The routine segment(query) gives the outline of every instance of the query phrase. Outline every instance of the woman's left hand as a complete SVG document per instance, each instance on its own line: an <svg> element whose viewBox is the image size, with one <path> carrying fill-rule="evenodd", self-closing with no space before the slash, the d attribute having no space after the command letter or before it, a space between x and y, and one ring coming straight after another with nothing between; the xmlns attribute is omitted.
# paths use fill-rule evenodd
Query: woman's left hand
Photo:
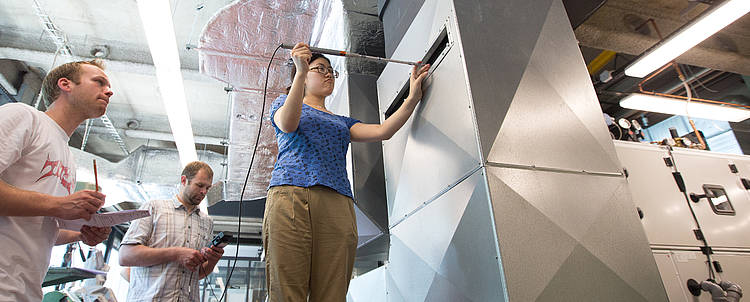
<svg viewBox="0 0 750 302"><path fill-rule="evenodd" d="M422 83L424 79L428 75L427 71L430 69L430 64L426 64L417 70L418 65L413 66L412 71L410 75L410 89L409 96L406 98L419 102L422 98Z"/></svg>

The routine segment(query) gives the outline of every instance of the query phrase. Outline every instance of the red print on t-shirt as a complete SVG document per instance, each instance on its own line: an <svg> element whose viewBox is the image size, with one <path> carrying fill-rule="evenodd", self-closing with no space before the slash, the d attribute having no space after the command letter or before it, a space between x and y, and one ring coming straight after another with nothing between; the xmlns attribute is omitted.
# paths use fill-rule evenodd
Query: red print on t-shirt
<svg viewBox="0 0 750 302"><path fill-rule="evenodd" d="M69 168L65 166L59 161L51 161L48 154L48 157L45 163L40 172L43 173L49 166L49 170L40 177L36 182L50 176L55 176L60 180L60 184L65 188L66 188L69 194L72 192L72 182L70 181Z"/></svg>

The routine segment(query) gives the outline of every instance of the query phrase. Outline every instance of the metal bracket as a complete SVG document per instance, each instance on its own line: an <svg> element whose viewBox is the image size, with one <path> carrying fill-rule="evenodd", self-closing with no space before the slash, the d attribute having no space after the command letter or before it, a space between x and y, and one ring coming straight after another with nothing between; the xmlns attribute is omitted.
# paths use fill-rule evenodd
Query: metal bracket
<svg viewBox="0 0 750 302"><path fill-rule="evenodd" d="M674 165L671 158L669 157L664 157L663 159L665 163L665 164L667 167L671 167L674 166Z"/></svg>

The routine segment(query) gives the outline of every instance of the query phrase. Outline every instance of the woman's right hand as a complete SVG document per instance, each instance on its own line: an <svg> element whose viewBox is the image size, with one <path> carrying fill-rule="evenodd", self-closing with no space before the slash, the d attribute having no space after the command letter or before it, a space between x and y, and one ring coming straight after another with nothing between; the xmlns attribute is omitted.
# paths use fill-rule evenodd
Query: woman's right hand
<svg viewBox="0 0 750 302"><path fill-rule="evenodd" d="M297 74L304 75L309 71L309 62L311 58L312 54L307 44L300 42L295 45L291 53L292 59L295 65L296 71Z"/></svg>

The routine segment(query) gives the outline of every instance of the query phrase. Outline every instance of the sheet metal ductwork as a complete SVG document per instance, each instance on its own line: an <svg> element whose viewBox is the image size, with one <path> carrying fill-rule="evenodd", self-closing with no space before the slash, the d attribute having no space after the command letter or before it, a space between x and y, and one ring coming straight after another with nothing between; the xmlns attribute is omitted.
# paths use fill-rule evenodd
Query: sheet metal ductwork
<svg viewBox="0 0 750 302"><path fill-rule="evenodd" d="M124 159L118 162L113 162L76 148L70 148L78 164L76 171L76 181L94 184L93 159L97 161L98 180L103 192L107 195L105 206L111 205L124 201L130 201L140 203L155 199L170 199L178 192L182 168L180 164L178 151L171 149L164 149L141 146ZM211 151L198 151L198 159L210 165L214 173L214 182L222 180L224 171L224 159L222 155Z"/></svg>
<svg viewBox="0 0 750 302"><path fill-rule="evenodd" d="M353 280L348 301L667 301L666 292L631 198L587 71L561 0L531 1L473 1L425 0L393 53L392 58L433 61L433 69L425 84L425 95L415 114L393 138L383 143L390 244L387 264ZM408 81L409 66L388 64L376 83L381 117L403 93Z"/></svg>
<svg viewBox="0 0 750 302"><path fill-rule="evenodd" d="M228 160L230 169L227 187L227 200L239 200L242 188L255 144L259 145L246 189L244 200L264 198L277 152L273 129L268 118L268 110L273 100L281 94L289 84L290 69L285 63L289 53L280 50L270 68L266 106L261 113L263 97L262 91L266 75L266 67L275 48L283 42L294 41L308 41L315 21L315 16L321 2L317 0L277 0L236 1L220 10L205 27L200 38L199 51L200 72L226 83L232 86L231 96L230 145L228 153ZM260 140L256 142L258 127L262 127Z"/></svg>

